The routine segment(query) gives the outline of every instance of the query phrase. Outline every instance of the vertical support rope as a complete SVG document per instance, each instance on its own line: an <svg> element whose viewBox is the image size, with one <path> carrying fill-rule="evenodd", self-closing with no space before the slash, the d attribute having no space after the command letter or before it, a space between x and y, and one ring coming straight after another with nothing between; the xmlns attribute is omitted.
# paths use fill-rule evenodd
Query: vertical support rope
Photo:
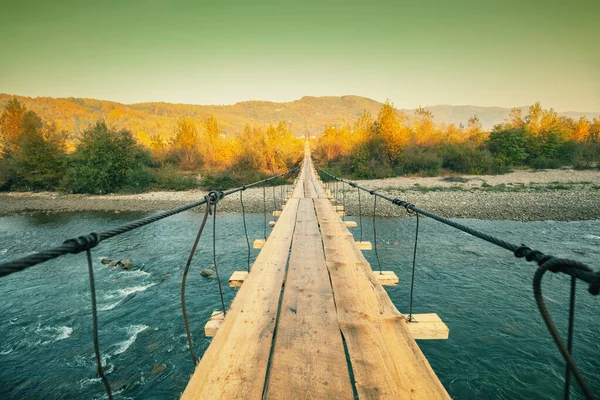
<svg viewBox="0 0 600 400"><path fill-rule="evenodd" d="M413 299L414 287L415 270L416 262L416 258L418 241L419 227L419 215L417 212L416 215L417 219L416 222L415 239L413 256L412 269L411 286L410 295L409 312L409 316L407 320L409 322L413 321L412 312Z"/></svg>
<svg viewBox="0 0 600 400"><path fill-rule="evenodd" d="M342 220L345 220L346 209L345 206L345 190L342 184L342 203L344 210L344 212L342 216Z"/></svg>
<svg viewBox="0 0 600 400"><path fill-rule="evenodd" d="M93 343L96 361L96 370L97 374L101 379L103 383L109 400L112 400L112 394L109 382L104 373L99 347L98 334L97 311L95 287L95 282L90 248L86 250L89 278L90 286L92 309L93 340Z"/></svg>
<svg viewBox="0 0 600 400"><path fill-rule="evenodd" d="M576 279L573 275L571 278L570 302L569 305L569 315L568 330L567 349L569 354L572 354L573 340L574 319L575 307L576 281ZM571 372L570 365L566 363L565 379L564 392L564 399L568 400L570 396L570 384Z"/></svg>
<svg viewBox="0 0 600 400"><path fill-rule="evenodd" d="M379 268L379 273L382 274L382 269L377 247L377 241L376 220L376 212L377 200L377 196L374 196L373 211L373 224L374 244L374 249Z"/></svg>
<svg viewBox="0 0 600 400"><path fill-rule="evenodd" d="M360 189L357 188L358 194L359 212L360 233L360 240L362 243L363 239L363 232L362 215L361 198L361 194Z"/></svg>
<svg viewBox="0 0 600 400"><path fill-rule="evenodd" d="M244 190L240 191L240 200L241 204L242 212L243 223L245 236L247 244L247 271L250 272L250 268L251 250L249 239L245 214L245 209L243 201L243 191Z"/></svg>
<svg viewBox="0 0 600 400"><path fill-rule="evenodd" d="M215 269L219 290L220 298L223 310L224 317L226 315L226 311L225 307L222 287L219 275L217 263L216 258L216 223L217 205L215 202L213 212L213 264Z"/></svg>
<svg viewBox="0 0 600 400"><path fill-rule="evenodd" d="M263 203L264 223L264 239L266 242L267 235L266 230L267 232L267 223L266 204L266 184L267 183L263 184Z"/></svg>
<svg viewBox="0 0 600 400"><path fill-rule="evenodd" d="M205 198L207 200L205 213L189 256L183 274L181 288L181 300L182 310L188 343L191 355L194 365L196 365L197 360L194 349L192 336L190 330L185 301L185 294L187 277L196 249L210 213L210 202L207 194Z"/></svg>
<svg viewBox="0 0 600 400"><path fill-rule="evenodd" d="M275 186L272 186L272 193L273 197L274 211L279 211L278 204L277 205L276 195ZM274 217L274 219L276 218L278 217Z"/></svg>

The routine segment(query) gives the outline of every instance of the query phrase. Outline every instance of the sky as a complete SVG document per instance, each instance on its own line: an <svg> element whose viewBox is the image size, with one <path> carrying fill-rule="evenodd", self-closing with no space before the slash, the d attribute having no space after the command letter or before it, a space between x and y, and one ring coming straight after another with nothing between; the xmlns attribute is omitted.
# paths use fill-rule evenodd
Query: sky
<svg viewBox="0 0 600 400"><path fill-rule="evenodd" d="M306 96L360 95L380 101L390 100L399 108L446 104L514 107L539 102L560 111L600 111L600 0L495 0L385 0L296 0L292 1L234 0L116 0L0 0L0 92L28 96L83 97L131 103L153 101L199 104L229 104L249 100L290 101Z"/></svg>

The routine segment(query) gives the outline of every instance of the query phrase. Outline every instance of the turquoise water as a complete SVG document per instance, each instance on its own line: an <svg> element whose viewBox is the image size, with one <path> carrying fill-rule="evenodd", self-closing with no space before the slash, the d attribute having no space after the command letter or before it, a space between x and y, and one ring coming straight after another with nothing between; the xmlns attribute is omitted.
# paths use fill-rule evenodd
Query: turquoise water
<svg viewBox="0 0 600 400"><path fill-rule="evenodd" d="M418 342L451 397L462 399L560 398L565 367L536 309L532 291L533 265L514 258L509 252L428 219L422 219L415 284L414 313L436 312L450 328L449 340ZM181 274L202 215L187 212L106 241L93 250L99 311L100 343L109 379L117 398L177 399L194 368L189 355L179 300ZM58 399L77 398L99 399L105 397L102 385L95 376L95 364L91 338L90 295L84 254L65 256L0 280L0 399ZM149 214L143 213L65 213L48 215L38 214L0 218L0 262L60 243L63 239L108 228ZM600 267L600 221L557 222L531 222L463 220L467 224L510 240L561 256L585 261L595 269ZM386 289L399 310L407 313L415 219L377 219L379 253L383 270L394 270L400 278L400 286ZM600 392L600 298L588 295L582 283L578 287L574 355L597 396ZM213 310L220 308L216 279L203 279L198 272L204 267L212 267L209 223L188 279L188 310L197 353L202 354L211 341L203 336L203 326ZM236 293L225 284L230 272L246 268L246 246L240 214L218 214L217 251L226 302L230 302ZM569 278L551 275L544 279L544 295L560 330L565 331L568 304ZM98 261L103 257L134 259L134 271L112 271ZM248 215L250 240L263 236L263 215ZM373 240L371 219L364 219L363 240ZM165 371L153 376L151 372L155 363L165 364ZM364 252L374 269L378 269L374 252ZM252 250L253 259L259 251Z"/></svg>

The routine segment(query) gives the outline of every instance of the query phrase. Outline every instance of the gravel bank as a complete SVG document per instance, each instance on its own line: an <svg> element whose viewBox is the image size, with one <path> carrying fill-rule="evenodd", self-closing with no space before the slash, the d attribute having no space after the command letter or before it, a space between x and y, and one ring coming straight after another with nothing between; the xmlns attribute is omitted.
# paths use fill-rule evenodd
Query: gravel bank
<svg viewBox="0 0 600 400"><path fill-rule="evenodd" d="M420 207L447 217L501 220L579 220L600 219L600 171L548 170L539 172L520 171L505 175L489 176L468 176L448 178L397 178L363 181L358 181L361 186L375 189L410 202ZM132 195L106 195L102 196L74 195L44 192L40 193L0 193L0 216L34 212L90 211L152 211L163 210L201 199L207 192L194 190L183 192L155 192ZM247 212L263 212L263 192L260 187L244 191L244 202ZM358 215L358 199L356 190L346 187L345 198L346 209L349 215ZM377 214L383 216L404 216L407 212L381 200L378 204ZM239 194L224 199L219 205L219 211L240 212ZM372 197L363 192L361 196L363 215L372 215ZM270 213L274 207L271 188L267 188L267 209ZM341 204L341 191L337 193Z"/></svg>

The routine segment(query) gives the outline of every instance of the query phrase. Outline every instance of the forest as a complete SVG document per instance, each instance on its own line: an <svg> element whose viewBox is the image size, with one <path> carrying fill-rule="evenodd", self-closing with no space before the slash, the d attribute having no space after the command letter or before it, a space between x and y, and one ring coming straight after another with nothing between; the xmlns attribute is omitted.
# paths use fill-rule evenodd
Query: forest
<svg viewBox="0 0 600 400"><path fill-rule="evenodd" d="M136 137L127 129L117 129L100 120L88 125L79 136L59 129L55 122L43 121L34 111L28 110L15 98L7 103L0 117L0 190L27 191L53 190L70 193L89 193L102 194L120 192L141 192L151 190L185 190L199 187L223 189L261 179L266 176L281 173L298 163L302 155L303 145L302 140L295 138L285 123L264 127L246 125L237 135L223 135L216 117L211 115L200 121L185 117L180 120L167 138L160 134L144 137Z"/></svg>
<svg viewBox="0 0 600 400"><path fill-rule="evenodd" d="M466 126L451 124L435 124L433 113L421 107L416 109L412 118L408 119L402 112L398 112L391 103L385 102L375 118L368 112L363 112L353 125L349 124L341 127L327 126L314 148L314 157L334 174L356 178L379 178L412 174L424 176L435 176L446 173L455 174L495 174L509 172L512 168L527 167L536 169L557 168L568 166L576 168L600 168L600 118L596 117L591 120L584 116L577 120L560 115L553 109L543 109L539 103L532 104L525 114L521 108L513 108L505 122L497 125L490 131L484 130L477 116L473 114Z"/></svg>
<svg viewBox="0 0 600 400"><path fill-rule="evenodd" d="M77 133L62 130L55 121L45 121L35 112L26 108L16 97L6 103L0 118L0 191L35 191L50 190L71 193L91 193L140 192L152 190L185 190L198 187L224 189L261 179L266 176L283 172L299 162L302 155L302 140L294 135L288 123L282 122L265 126L247 124L238 132L225 134L214 114L202 118L180 117L171 130L149 134L116 127L102 119L89 123ZM569 166L576 168L600 168L600 118L573 118L558 115L553 109L543 109L538 102L524 112L522 108L513 109L506 121L489 130L484 130L477 116L473 115L465 126L434 122L432 111L419 107L410 118L387 101L373 118L370 111L363 111L353 124L328 125L320 136L312 141L313 154L318 163L337 175L353 178L376 178L407 175L435 176L441 174L493 174L507 172L514 168L525 167L539 169Z"/></svg>

